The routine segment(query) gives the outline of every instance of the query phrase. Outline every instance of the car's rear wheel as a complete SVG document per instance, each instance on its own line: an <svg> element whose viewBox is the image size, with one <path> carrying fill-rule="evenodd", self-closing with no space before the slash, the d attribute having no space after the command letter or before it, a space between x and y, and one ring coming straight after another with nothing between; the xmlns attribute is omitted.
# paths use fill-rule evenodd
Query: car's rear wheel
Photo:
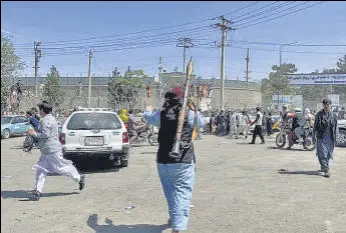
<svg viewBox="0 0 346 233"><path fill-rule="evenodd" d="M128 160L121 160L121 167L128 167Z"/></svg>
<svg viewBox="0 0 346 233"><path fill-rule="evenodd" d="M2 138L7 139L10 137L10 131L8 129L4 129L3 133L2 134Z"/></svg>

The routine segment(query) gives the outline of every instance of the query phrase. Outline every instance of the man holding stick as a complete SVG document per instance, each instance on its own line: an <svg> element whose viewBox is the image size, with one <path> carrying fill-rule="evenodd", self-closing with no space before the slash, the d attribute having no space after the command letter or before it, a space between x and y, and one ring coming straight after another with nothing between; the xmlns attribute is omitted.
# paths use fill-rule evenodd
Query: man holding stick
<svg viewBox="0 0 346 233"><path fill-rule="evenodd" d="M197 121L197 127L203 127L204 119L200 112L195 111L196 106L188 97L188 84L189 74L185 84L185 93L182 92L181 88L175 88L165 94L165 101L161 110L152 113L153 106L148 106L143 115L144 120L149 124L159 127L159 148L157 154L157 162L158 172L168 205L170 219L169 221L172 228L172 233L177 233L187 229L191 201L195 177L195 165L196 161L193 142L193 135L194 125ZM195 114L198 114L198 121L195 120ZM190 61L190 67L192 62ZM187 73L189 73L189 67Z"/></svg>

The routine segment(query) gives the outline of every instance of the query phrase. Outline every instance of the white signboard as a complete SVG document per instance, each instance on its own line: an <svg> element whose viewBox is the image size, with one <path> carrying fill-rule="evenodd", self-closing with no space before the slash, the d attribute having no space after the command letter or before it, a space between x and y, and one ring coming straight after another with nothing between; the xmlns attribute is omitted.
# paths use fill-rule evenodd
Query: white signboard
<svg viewBox="0 0 346 233"><path fill-rule="evenodd" d="M328 99L330 99L332 103L332 107L339 106L339 94L329 94L328 97Z"/></svg>
<svg viewBox="0 0 346 233"><path fill-rule="evenodd" d="M288 82L292 85L346 85L346 74L295 74L291 75L287 75Z"/></svg>
<svg viewBox="0 0 346 233"><path fill-rule="evenodd" d="M281 110L283 105L284 105L291 109L292 108L302 108L303 106L303 96L301 95L273 95L272 98L272 104L277 106L278 104L278 109Z"/></svg>

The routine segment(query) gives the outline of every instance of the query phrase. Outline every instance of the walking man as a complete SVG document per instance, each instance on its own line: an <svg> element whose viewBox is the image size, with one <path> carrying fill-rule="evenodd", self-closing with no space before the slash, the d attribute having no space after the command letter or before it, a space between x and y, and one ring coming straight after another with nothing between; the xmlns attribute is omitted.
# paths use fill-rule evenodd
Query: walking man
<svg viewBox="0 0 346 233"><path fill-rule="evenodd" d="M273 121L271 111L270 113L269 111L268 116L266 119L266 127L267 135L270 136L274 133L273 132L272 130L274 122Z"/></svg>
<svg viewBox="0 0 346 233"><path fill-rule="evenodd" d="M323 109L316 114L313 131L313 137L314 143L317 139L317 155L321 167L321 171L323 172L325 177L330 178L329 160L333 159L334 148L337 142L339 135L339 130L337 122L337 115L331 111L331 104L332 104L330 99L323 99Z"/></svg>
<svg viewBox="0 0 346 233"><path fill-rule="evenodd" d="M170 219L169 221L172 228L172 233L177 233L187 229L191 201L195 177L195 165L196 161L192 136L194 125L196 112L194 110L195 107L190 100L189 109L184 119L181 142L180 153L180 157L171 156L170 152L172 151L175 140L177 130L179 115L181 110L182 104L183 93L180 88L174 88L172 92L165 93L165 101L161 111L152 112L152 107L148 106L142 117L150 124L159 127L159 148L157 154L157 164L159 176L168 205ZM197 112L198 116L198 127L203 127L204 119L201 113Z"/></svg>
<svg viewBox="0 0 346 233"><path fill-rule="evenodd" d="M39 123L38 131L36 132L32 129L28 131L28 134L34 136L38 140L38 144L40 148L41 155L36 165L33 166L36 168L36 180L35 187L28 199L34 201L39 201L43 189L47 174L48 173L55 173L66 176L73 179L75 182L79 183L79 190L83 190L85 183L85 177L79 174L77 170L73 165L72 161L64 159L62 152L62 147L59 141L58 136L58 124L56 120L52 114L52 107L48 102L44 101L38 105L40 113L41 119Z"/></svg>
<svg viewBox="0 0 346 233"><path fill-rule="evenodd" d="M261 138L261 144L265 144L265 142L262 131L263 119L263 115L262 115L260 107L257 107L256 110L257 111L256 118L254 122L252 122L250 126L253 126L251 125L255 124L255 127L253 135L252 142L249 144L255 144L255 142L257 135Z"/></svg>

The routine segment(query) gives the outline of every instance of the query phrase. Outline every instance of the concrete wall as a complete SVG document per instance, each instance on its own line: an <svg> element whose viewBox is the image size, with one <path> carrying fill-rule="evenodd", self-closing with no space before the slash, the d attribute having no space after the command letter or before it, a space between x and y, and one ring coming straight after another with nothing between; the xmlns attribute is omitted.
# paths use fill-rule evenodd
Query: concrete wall
<svg viewBox="0 0 346 233"><path fill-rule="evenodd" d="M225 109L233 109L254 108L261 105L262 96L259 90L232 88L227 87L225 90ZM63 102L62 108L66 109L70 109L76 106L88 107L88 86L82 86L80 96L77 96L77 92L78 86L62 86L66 94L64 104ZM124 108L128 108L127 104L123 104L114 106L109 106L107 94L108 96L107 86L92 86L91 107L97 107ZM147 104L151 104L156 108L161 108L163 101L163 96L166 90L162 92L162 96L156 91L152 89L152 97L148 99L146 96L146 91L144 87L143 90L140 90L139 98L134 108L143 109ZM215 87L210 93L211 101L211 109L220 109L220 88ZM20 107L21 110L26 110L32 106L36 106L41 98L39 98L24 96L21 102ZM30 92L34 93L33 87L24 87L24 93Z"/></svg>
<svg viewBox="0 0 346 233"><path fill-rule="evenodd" d="M262 94L259 90L243 89L229 88L225 88L224 95L224 105L226 110L228 109L233 110L247 108L245 109L254 108L258 106L261 106L262 102ZM213 88L215 89L211 92L211 96L212 98L211 103L212 109L220 109L220 88Z"/></svg>

